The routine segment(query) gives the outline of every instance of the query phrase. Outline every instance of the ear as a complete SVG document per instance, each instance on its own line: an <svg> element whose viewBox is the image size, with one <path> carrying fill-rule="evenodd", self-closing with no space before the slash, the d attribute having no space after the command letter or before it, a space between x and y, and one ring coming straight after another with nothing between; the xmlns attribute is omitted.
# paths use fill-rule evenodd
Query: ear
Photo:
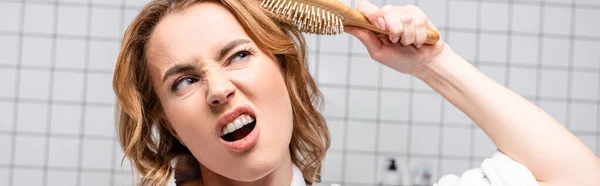
<svg viewBox="0 0 600 186"><path fill-rule="evenodd" d="M159 121L162 126L169 130L169 131L177 140L181 141L181 140L177 133L171 124L162 113L160 116L160 117Z"/></svg>

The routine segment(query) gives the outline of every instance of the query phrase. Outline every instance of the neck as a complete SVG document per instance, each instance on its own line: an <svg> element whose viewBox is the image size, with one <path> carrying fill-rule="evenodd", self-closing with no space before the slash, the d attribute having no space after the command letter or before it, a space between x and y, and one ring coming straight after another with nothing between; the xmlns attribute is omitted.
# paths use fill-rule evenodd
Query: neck
<svg viewBox="0 0 600 186"><path fill-rule="evenodd" d="M213 172L207 168L200 164L203 186L224 186L222 185L231 186L283 186L290 185L292 178L293 171L292 170L292 163L291 157L285 159L277 168L265 176L257 180L250 182L243 182L230 179Z"/></svg>

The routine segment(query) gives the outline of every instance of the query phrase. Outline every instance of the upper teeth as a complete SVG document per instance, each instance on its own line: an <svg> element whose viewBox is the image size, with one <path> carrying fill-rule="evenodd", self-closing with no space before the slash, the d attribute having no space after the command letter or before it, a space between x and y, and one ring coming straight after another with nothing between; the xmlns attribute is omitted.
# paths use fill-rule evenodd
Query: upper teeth
<svg viewBox="0 0 600 186"><path fill-rule="evenodd" d="M247 115L240 115L239 117L234 120L234 121L229 123L223 127L223 132L222 136L223 136L229 133L233 132L238 129L243 127L245 125L253 122L254 120L255 119Z"/></svg>

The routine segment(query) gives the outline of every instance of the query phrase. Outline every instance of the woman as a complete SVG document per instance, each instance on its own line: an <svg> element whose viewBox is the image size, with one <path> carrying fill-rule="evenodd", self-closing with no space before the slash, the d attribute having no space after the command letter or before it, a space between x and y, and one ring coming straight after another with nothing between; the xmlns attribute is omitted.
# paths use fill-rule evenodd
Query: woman
<svg viewBox="0 0 600 186"><path fill-rule="evenodd" d="M306 185L318 181L319 168L329 144L329 134L324 120L317 110L321 102L321 96L307 69L304 38L293 27L277 20L261 9L256 1L155 0L149 3L134 20L126 32L115 71L114 89L118 99L118 127L121 146L140 174L144 185L165 185L172 171L172 161L181 156L175 176L180 184L201 185ZM388 38L379 37L367 30L356 28L346 28L346 32L355 36L363 42L373 59L402 73L410 74L422 80L464 112L484 130L501 151L481 171L464 174L461 178L449 176L440 180L440 185L457 185L471 179L482 183L524 185L595 185L599 183L600 161L584 144L542 110L484 75L455 53L442 40L435 46L424 46L426 28L436 28L416 6L387 6L379 8L367 2L360 2L359 9L373 24L391 32ZM197 165L185 163L191 161L197 160Z"/></svg>

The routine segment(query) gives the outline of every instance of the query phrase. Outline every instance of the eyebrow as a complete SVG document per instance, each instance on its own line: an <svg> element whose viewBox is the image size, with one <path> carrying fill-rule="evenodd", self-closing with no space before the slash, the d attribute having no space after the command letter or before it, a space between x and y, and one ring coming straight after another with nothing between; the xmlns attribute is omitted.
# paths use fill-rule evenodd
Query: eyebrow
<svg viewBox="0 0 600 186"><path fill-rule="evenodd" d="M189 71L196 71L196 66L192 65L194 61L190 61L186 62L188 63L174 65L174 66L170 67L165 73L162 80L163 83L171 76L184 72ZM239 45L240 45L252 42L251 41L246 39L237 39L227 43L227 44L218 51L215 58L217 61L221 61L229 52ZM196 59L198 58L193 58Z"/></svg>

